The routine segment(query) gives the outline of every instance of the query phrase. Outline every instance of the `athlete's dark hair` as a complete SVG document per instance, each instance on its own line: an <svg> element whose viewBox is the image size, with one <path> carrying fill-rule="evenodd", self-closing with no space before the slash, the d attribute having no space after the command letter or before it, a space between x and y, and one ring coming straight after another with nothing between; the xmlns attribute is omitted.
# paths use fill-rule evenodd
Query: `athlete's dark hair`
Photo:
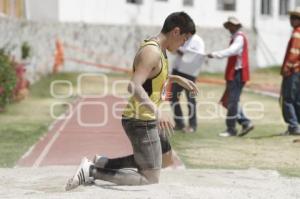
<svg viewBox="0 0 300 199"><path fill-rule="evenodd" d="M180 29L180 34L189 33L193 34L196 32L194 23L190 16L184 12L176 12L172 13L166 18L163 26L161 32L163 33L167 33L169 32L176 27L179 27Z"/></svg>

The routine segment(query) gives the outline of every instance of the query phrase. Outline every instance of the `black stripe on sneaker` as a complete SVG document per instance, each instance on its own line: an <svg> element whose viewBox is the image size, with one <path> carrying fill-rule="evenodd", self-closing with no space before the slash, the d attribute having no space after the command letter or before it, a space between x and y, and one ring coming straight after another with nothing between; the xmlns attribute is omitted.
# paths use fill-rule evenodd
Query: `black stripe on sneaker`
<svg viewBox="0 0 300 199"><path fill-rule="evenodd" d="M79 181L79 185L83 184L82 183L82 178L81 169L78 174Z"/></svg>
<svg viewBox="0 0 300 199"><path fill-rule="evenodd" d="M83 169L81 169L82 180L84 184L85 182L85 178Z"/></svg>
<svg viewBox="0 0 300 199"><path fill-rule="evenodd" d="M79 173L80 179L79 184L81 185L83 183L83 179L82 170L82 168Z"/></svg>
<svg viewBox="0 0 300 199"><path fill-rule="evenodd" d="M83 184L85 182L83 170L82 168L80 171L81 183L79 184Z"/></svg>
<svg viewBox="0 0 300 199"><path fill-rule="evenodd" d="M80 178L80 174L78 172L77 176L79 184L80 184L81 179Z"/></svg>

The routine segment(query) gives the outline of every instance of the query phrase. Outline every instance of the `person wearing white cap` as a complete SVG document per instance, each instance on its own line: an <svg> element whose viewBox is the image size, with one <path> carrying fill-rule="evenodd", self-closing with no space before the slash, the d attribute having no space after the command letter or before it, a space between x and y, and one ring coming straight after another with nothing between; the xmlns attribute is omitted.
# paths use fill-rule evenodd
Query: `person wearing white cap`
<svg viewBox="0 0 300 199"><path fill-rule="evenodd" d="M288 128L285 134L290 135L300 135L300 130L299 126L300 122L300 7L298 7L293 11L289 11L290 17L290 23L293 28L293 31L287 47L286 54L282 66L281 70L281 74L283 77L281 92L282 111L285 122L288 124Z"/></svg>
<svg viewBox="0 0 300 199"><path fill-rule="evenodd" d="M172 74L181 76L186 78L194 82L196 81L196 79L200 72L201 66L204 60L205 45L201 37L196 34L194 34L185 44L178 49L176 55L173 66ZM197 128L197 115L196 102L195 97L190 94L192 93L185 89L177 83L172 83L172 87L171 91L172 93L171 102L172 108L174 115L175 126L175 130L182 130L187 133L195 132ZM181 108L179 101L179 97L184 89L185 91L188 103L188 114L189 126L185 127L183 114Z"/></svg>
<svg viewBox="0 0 300 199"><path fill-rule="evenodd" d="M240 30L242 25L238 19L234 17L229 17L227 21L222 25L232 34L231 39L229 47L223 50L213 52L208 54L208 58L228 58L225 75L226 85L226 89L221 100L222 105L227 109L227 115L226 122L227 130L218 135L222 137L237 136L243 136L249 133L254 127L250 120L245 116L242 109L239 105L240 96L244 85L250 78L249 70L248 51L248 42L246 37L244 33ZM238 135L236 128L236 121L242 126L242 130Z"/></svg>

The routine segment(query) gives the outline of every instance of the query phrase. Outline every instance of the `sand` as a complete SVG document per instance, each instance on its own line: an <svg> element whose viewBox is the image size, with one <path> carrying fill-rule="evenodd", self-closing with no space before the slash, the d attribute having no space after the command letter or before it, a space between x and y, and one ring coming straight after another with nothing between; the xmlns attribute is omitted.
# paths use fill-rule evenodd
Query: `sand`
<svg viewBox="0 0 300 199"><path fill-rule="evenodd" d="M72 175L77 167L69 166L50 166L52 167L30 168L7 168L0 169L0 198L16 199L35 198L58 198L69 199L95 198L114 199L118 198L127 199L153 198L158 199L165 199L169 198L180 199L225 199L229 198L236 199L244 199L248 198L257 199L295 199L300 198L300 178L292 178L281 176L275 171L251 169L245 170L171 170L163 170L161 176L161 181L159 184L143 186L118 186L102 181L96 181L96 184L91 186L81 186L69 192L64 191L64 185L68 177Z"/></svg>

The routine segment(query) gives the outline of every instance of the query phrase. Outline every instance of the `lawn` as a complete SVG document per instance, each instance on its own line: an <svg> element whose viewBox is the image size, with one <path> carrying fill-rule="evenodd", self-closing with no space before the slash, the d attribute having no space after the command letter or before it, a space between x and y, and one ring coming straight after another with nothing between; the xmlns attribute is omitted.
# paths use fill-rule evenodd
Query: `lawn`
<svg viewBox="0 0 300 199"><path fill-rule="evenodd" d="M218 102L223 90L222 86L215 86L202 84L200 88L202 94L198 98L198 103L201 104L198 109L199 125L198 131L193 134L185 134L177 131L172 140L173 145L177 152L184 162L189 168L213 168L240 169L253 168L277 170L284 174L295 176L300 176L300 158L299 154L300 148L300 143L292 143L296 137L288 136L278 136L285 131L286 126L283 121L277 99L257 95L250 92L244 92L242 98L242 102L244 106L248 103L252 103L250 108L256 108L258 111L247 111L255 126L255 130L245 137L221 138L216 134L225 130L224 109L219 106L219 110L216 110L212 102Z"/></svg>

